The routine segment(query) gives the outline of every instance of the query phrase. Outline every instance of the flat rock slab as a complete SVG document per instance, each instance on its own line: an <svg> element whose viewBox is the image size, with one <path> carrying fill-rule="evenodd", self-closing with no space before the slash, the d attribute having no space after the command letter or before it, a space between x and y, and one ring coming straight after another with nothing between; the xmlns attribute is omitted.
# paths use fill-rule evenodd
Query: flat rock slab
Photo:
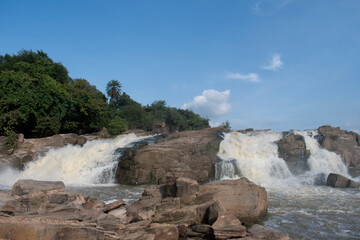
<svg viewBox="0 0 360 240"><path fill-rule="evenodd" d="M48 193L49 191L53 191L55 190L60 191L64 191L65 189L65 185L63 182L59 181L39 181L28 179L24 180L19 180L13 185L12 190L12 195L19 195L19 196L27 194Z"/></svg>

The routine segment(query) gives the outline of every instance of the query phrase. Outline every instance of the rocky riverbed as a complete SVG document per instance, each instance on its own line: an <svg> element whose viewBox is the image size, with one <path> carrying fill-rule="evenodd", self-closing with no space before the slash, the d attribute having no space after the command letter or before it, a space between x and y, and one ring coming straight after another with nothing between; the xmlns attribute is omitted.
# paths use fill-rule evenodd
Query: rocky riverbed
<svg viewBox="0 0 360 240"><path fill-rule="evenodd" d="M210 184L200 185L195 181L187 178L168 178L166 184L148 187L144 190L143 195L138 201L128 205L121 199L109 205L93 197L65 191L65 185L61 182L26 180L19 180L12 188L11 192L1 191L0 196L0 239L145 239L227 239L231 238L250 239L290 239L287 235L271 230L256 224L249 227L243 226L245 221L256 221L265 215L267 210L266 190L246 179L214 182Z"/></svg>

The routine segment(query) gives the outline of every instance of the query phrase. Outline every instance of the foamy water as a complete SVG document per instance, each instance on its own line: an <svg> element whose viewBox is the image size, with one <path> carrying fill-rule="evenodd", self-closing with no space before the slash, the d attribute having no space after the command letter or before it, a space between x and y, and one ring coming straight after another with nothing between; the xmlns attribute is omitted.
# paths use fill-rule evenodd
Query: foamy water
<svg viewBox="0 0 360 240"><path fill-rule="evenodd" d="M276 142L282 138L282 134L269 131L259 131L245 134L234 132L224 134L224 139L221 143L218 155L224 162L218 163L217 174L221 179L244 177L265 187L268 193L268 216L264 222L267 227L289 234L292 239L360 239L360 229L358 225L360 221L360 189L336 189L324 186L313 186L314 179L322 173L325 177L331 172L338 173L348 177L347 169L339 155L321 148L315 137L318 131L294 131L293 133L303 136L308 150L310 150L310 156L308 160L309 170L303 174L298 176L292 175L283 159L278 157L278 148ZM239 175L234 174L235 168L224 167L233 162ZM218 166L224 166L223 170Z"/></svg>
<svg viewBox="0 0 360 240"><path fill-rule="evenodd" d="M116 153L116 149L127 146L132 143L150 137L148 136L139 137L132 133L125 135L121 135L113 139L88 141L84 146L78 146L68 145L64 147L51 149L46 155L26 165L24 170L20 171L10 168L4 169L0 174L0 184L7 186L11 186L19 179L52 180L58 180L62 181L67 185L96 185L103 184L107 185L115 184L115 168L117 163L117 159L121 153Z"/></svg>

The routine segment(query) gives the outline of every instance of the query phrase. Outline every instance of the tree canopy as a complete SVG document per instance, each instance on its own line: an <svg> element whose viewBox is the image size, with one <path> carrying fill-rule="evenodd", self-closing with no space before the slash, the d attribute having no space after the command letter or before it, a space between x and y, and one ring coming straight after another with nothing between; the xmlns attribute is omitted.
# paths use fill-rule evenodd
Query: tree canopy
<svg viewBox="0 0 360 240"><path fill-rule="evenodd" d="M72 79L68 74L68 70L61 63L55 62L42 51L22 50L16 55L0 55L0 135L4 135L10 132L23 133L27 137L41 137L59 133L87 133L98 131L104 127L109 127L114 135L129 128L141 128L149 131L154 123L165 122L172 131L182 131L209 127L208 120L203 118L189 110L184 110L167 107L165 101L156 101L150 105L143 106L134 100L121 89L123 85L117 80L110 80L106 86L106 93L110 99L109 104L105 95L94 87L85 79Z"/></svg>

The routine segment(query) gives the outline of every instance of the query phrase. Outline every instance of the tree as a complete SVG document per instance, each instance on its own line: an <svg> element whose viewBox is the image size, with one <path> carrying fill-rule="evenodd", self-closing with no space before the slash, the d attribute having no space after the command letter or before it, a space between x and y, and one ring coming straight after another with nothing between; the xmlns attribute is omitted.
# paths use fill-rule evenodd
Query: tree
<svg viewBox="0 0 360 240"><path fill-rule="evenodd" d="M107 130L112 136L120 134L126 130L127 128L127 126L125 120L120 118L119 116L115 116L115 118L114 118L110 121L108 125Z"/></svg>
<svg viewBox="0 0 360 240"><path fill-rule="evenodd" d="M110 102L111 102L115 99L119 97L120 97L122 85L121 84L118 80L112 80L108 82L106 86L106 92L108 96L109 98L110 96Z"/></svg>
<svg viewBox="0 0 360 240"><path fill-rule="evenodd" d="M220 125L228 129L231 129L230 123L228 120L224 122Z"/></svg>

